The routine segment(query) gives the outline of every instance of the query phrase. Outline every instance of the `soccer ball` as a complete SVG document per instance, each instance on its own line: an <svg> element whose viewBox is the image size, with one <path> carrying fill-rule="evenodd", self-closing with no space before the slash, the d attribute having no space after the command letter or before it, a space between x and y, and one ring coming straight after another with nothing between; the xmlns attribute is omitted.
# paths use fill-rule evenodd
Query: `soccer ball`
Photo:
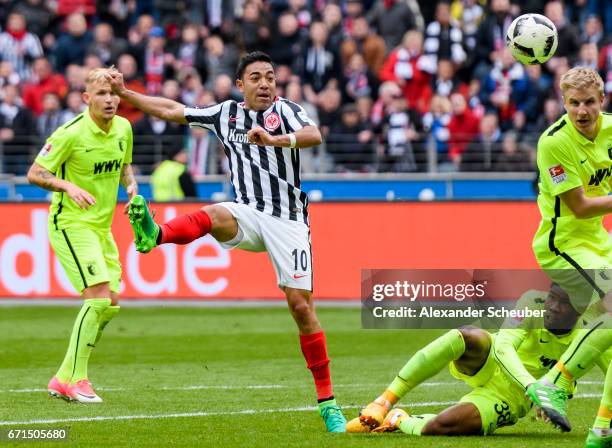
<svg viewBox="0 0 612 448"><path fill-rule="evenodd" d="M556 28L552 21L543 15L537 14L525 14L516 18L511 24L508 30L506 38L506 43L515 59L524 64L541 64L545 62L553 56L557 48L558 42L558 36Z"/></svg>

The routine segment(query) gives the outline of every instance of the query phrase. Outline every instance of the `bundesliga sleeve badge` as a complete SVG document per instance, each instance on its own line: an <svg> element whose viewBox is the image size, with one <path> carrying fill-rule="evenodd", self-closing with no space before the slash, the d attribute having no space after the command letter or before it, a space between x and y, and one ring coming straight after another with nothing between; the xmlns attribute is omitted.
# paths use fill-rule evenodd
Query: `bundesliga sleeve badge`
<svg viewBox="0 0 612 448"><path fill-rule="evenodd" d="M52 145L49 141L49 143L46 143L41 149L39 153L39 156L44 157L48 155L51 151L52 149Z"/></svg>
<svg viewBox="0 0 612 448"><path fill-rule="evenodd" d="M566 174L562 165L557 165L552 167L548 168L548 171L551 177L554 184L558 184L566 180L567 178L567 174Z"/></svg>

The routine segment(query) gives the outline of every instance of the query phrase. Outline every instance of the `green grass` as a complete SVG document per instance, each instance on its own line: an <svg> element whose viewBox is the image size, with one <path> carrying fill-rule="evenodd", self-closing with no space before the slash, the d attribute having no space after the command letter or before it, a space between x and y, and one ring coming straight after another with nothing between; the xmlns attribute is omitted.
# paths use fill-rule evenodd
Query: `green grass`
<svg viewBox="0 0 612 448"><path fill-rule="evenodd" d="M100 405L80 405L49 398L45 391L16 392L25 389L44 389L63 356L77 308L55 307L0 307L0 421L22 421L127 416L155 416L171 414L208 413L213 415L143 419L133 418L41 424L20 427L69 428L71 445L101 447L178 446L319 447L323 446L394 447L581 447L598 405L598 398L577 398L570 403L570 417L574 430L564 435L529 416L513 427L504 428L488 438L418 438L400 434L370 435L327 434L317 411L297 409L315 405L312 379L300 352L295 325L284 308L244 308L222 309L192 308L124 308L116 320L109 325L101 342L92 355L89 377L105 401ZM366 331L361 329L359 309L319 309L319 317L326 329L336 395L348 418L356 417L359 407L365 405L380 393L412 353L441 332L435 331ZM404 405L414 413L438 412L445 406L410 406L415 403L449 402L458 400L469 388L452 379L446 370L430 381L449 383L435 386L420 386L404 399ZM600 394L602 385L580 385L579 394ZM599 371L589 374L589 380L604 381ZM38 445L19 443L20 447ZM67 446L47 443L43 446Z"/></svg>

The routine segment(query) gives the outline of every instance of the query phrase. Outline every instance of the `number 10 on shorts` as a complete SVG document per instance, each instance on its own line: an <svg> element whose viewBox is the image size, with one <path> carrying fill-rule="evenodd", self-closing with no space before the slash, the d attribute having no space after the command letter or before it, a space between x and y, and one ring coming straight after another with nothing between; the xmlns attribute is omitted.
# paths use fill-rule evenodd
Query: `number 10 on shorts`
<svg viewBox="0 0 612 448"><path fill-rule="evenodd" d="M293 249L292 253L294 260L294 269L296 272L299 268L298 267L298 261L299 263L299 267L300 267L302 271L306 271L308 267L308 259L307 252L304 250L299 251L298 249Z"/></svg>

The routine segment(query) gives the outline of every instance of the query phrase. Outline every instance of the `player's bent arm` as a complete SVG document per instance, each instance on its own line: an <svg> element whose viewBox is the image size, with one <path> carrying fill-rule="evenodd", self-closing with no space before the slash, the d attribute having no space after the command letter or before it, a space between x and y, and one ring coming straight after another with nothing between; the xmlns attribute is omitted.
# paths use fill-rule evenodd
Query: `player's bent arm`
<svg viewBox="0 0 612 448"><path fill-rule="evenodd" d="M304 148L313 147L322 144L322 137L319 129L315 126L306 126L290 134L283 134L275 136L278 142L276 146L285 147L291 147L293 142L290 136L292 134L295 139L295 143L293 146L296 148Z"/></svg>
<svg viewBox="0 0 612 448"><path fill-rule="evenodd" d="M55 175L34 161L27 174L27 178L30 183L38 186L44 189L56 192L66 192L73 184L65 180L57 178Z"/></svg>
<svg viewBox="0 0 612 448"><path fill-rule="evenodd" d="M572 212L577 219L587 219L612 213L612 196L607 196L587 197L584 193L584 188L581 186L567 191L559 195L565 204Z"/></svg>
<svg viewBox="0 0 612 448"><path fill-rule="evenodd" d="M526 389L528 385L537 380L527 371L518 355L517 350L525 338L527 330L523 329L501 329L495 337L493 347L493 353L500 367L517 383Z"/></svg>

